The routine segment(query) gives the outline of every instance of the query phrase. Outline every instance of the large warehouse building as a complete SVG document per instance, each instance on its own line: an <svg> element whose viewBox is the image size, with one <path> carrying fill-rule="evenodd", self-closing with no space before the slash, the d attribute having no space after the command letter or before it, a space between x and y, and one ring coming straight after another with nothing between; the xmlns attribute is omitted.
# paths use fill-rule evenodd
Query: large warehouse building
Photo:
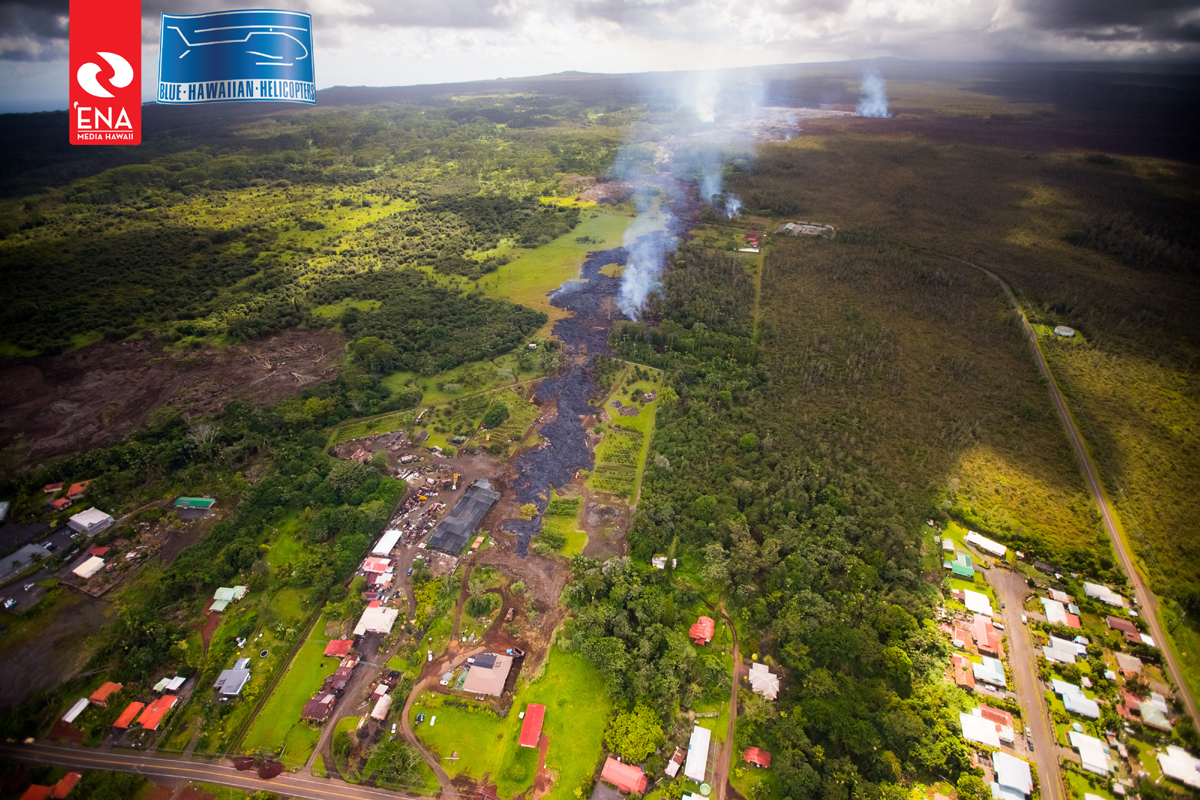
<svg viewBox="0 0 1200 800"><path fill-rule="evenodd" d="M461 554L468 541L493 505L499 500L500 494L494 491L488 479L480 479L468 488L449 516L437 526L427 545L429 549L440 551L456 557Z"/></svg>

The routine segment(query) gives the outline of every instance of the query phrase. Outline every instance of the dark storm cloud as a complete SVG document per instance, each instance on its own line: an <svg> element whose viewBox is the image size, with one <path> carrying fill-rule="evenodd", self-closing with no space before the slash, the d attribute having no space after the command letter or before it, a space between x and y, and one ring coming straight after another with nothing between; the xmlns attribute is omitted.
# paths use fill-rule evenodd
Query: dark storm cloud
<svg viewBox="0 0 1200 800"><path fill-rule="evenodd" d="M30 2L26 0L3 0L0 4L0 60L19 61L33 61L60 57L68 32L63 20L68 13L68 0L49 0L45 2Z"/></svg>
<svg viewBox="0 0 1200 800"><path fill-rule="evenodd" d="M1098 41L1196 42L1200 37L1200 3L1195 0L1019 0L1016 7L1025 12L1035 27L1070 37Z"/></svg>

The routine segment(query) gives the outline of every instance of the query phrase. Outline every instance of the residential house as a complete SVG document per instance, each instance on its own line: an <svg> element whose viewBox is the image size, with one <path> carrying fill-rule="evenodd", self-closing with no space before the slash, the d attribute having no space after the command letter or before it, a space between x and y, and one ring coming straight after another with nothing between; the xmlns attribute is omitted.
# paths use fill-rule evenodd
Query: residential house
<svg viewBox="0 0 1200 800"><path fill-rule="evenodd" d="M700 616L695 624L692 625L689 632L689 636L695 644L701 646L709 644L715 633L715 622L712 618L705 616Z"/></svg>
<svg viewBox="0 0 1200 800"><path fill-rule="evenodd" d="M600 778L604 781L613 785L622 793L644 793L648 785L648 779L644 772L637 766L625 764L610 756L605 763Z"/></svg>

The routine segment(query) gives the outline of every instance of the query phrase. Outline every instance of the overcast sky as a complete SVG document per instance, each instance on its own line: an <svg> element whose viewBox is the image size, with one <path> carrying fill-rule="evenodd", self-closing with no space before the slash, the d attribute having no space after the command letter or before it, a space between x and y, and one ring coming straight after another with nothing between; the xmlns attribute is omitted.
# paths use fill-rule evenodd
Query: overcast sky
<svg viewBox="0 0 1200 800"><path fill-rule="evenodd" d="M1200 0L424 0L271 0L261 3L230 0L143 0L143 98L152 99L157 81L158 13L195 13L231 8L276 7L307 11L314 15L317 85L402 85L544 74L561 71L626 72L697 69L895 56L923 59L994 60L1196 59L1200 54ZM67 46L68 0L0 0L0 111L65 108L68 88Z"/></svg>

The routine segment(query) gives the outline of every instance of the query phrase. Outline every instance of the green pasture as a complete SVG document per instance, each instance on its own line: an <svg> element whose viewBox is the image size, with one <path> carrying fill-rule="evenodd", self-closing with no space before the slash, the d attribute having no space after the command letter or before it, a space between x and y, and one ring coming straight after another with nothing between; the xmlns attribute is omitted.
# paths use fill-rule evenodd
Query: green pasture
<svg viewBox="0 0 1200 800"><path fill-rule="evenodd" d="M574 798L574 790L590 777L603 754L602 738L612 706L601 674L580 656L553 648L543 675L518 691L507 718L502 720L481 706L468 702L472 710L447 706L443 695L423 693L412 714L427 713L426 722L415 728L418 736L442 759L443 766L452 777L463 774L477 780L487 773L496 781L501 798L511 798L531 787L535 776L538 750L517 745L522 722L517 715L534 702L547 706L542 735L548 738L546 769L558 776L548 797L554 800ZM436 714L436 724L430 728L429 718ZM445 760L457 751L458 760Z"/></svg>
<svg viewBox="0 0 1200 800"><path fill-rule="evenodd" d="M306 762L319 736L319 730L299 720L304 705L320 688L326 677L335 671L338 659L324 657L323 652L329 640L320 634L324 627L323 622L318 622L309 638L301 647L287 671L264 706L242 742L242 749L246 752L262 749L276 751L286 743L284 757L289 765Z"/></svg>

